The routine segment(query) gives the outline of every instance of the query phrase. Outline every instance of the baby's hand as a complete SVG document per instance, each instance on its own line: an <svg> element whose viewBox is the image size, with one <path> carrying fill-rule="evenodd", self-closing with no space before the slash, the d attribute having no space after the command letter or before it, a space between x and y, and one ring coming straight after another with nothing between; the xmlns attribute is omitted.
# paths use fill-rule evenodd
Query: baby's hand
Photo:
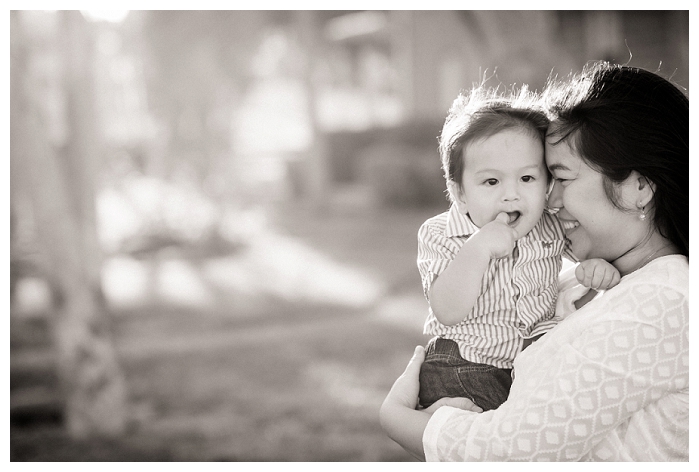
<svg viewBox="0 0 699 472"><path fill-rule="evenodd" d="M602 259L590 259L581 262L575 270L575 275L578 281L585 286L597 290L607 290L617 285L620 280L620 273L615 267L608 262Z"/></svg>
<svg viewBox="0 0 699 472"><path fill-rule="evenodd" d="M491 259L499 259L507 256L512 253L517 236L517 232L507 224L509 220L507 213L502 212L497 215L496 219L484 225L474 237L477 238L478 242L483 245L484 249L488 251Z"/></svg>

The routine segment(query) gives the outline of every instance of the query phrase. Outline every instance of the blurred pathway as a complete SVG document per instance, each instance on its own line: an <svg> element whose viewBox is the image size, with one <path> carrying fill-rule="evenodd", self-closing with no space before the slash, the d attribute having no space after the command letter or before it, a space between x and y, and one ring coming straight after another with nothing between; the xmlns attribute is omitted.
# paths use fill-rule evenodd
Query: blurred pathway
<svg viewBox="0 0 699 472"><path fill-rule="evenodd" d="M350 313L346 317L332 316L318 320L300 321L292 319L272 325L245 327L225 331L194 333L190 332L171 333L166 336L155 337L150 333L132 334L128 337L117 340L117 348L122 359L135 359L172 353L185 354L231 348L244 348L258 344L261 338L271 344L283 343L289 339L312 338L332 332L341 332L353 327L363 326L370 331L372 325L382 325L413 333L421 333L426 311L425 303L421 295L405 294L396 296L388 296L381 300L374 308L363 313Z"/></svg>
<svg viewBox="0 0 699 472"><path fill-rule="evenodd" d="M174 460L357 461L406 460L408 456L381 431L377 416L380 403L417 343L423 342L422 329L426 307L414 263L416 226L424 219L422 214L307 215L290 210L259 229L240 250L215 257L189 257L173 248L161 250L155 257L133 258L122 256L107 260L104 266L104 289L114 313L115 342L129 385L131 433L123 442L156 451ZM38 280L24 281L19 290L21 302L36 312L46 307L48 293ZM41 359L31 359L13 351L12 362L39 365L52 361L48 351Z"/></svg>

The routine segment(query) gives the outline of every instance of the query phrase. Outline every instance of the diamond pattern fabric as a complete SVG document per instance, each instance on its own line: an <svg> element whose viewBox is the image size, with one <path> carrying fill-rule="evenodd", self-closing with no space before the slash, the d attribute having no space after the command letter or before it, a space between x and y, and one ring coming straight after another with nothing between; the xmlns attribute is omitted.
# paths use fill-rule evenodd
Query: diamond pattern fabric
<svg viewBox="0 0 699 472"><path fill-rule="evenodd" d="M443 461L687 461L689 417L688 262L683 256L666 256L623 278L620 284L575 312L517 357L514 364L515 378L508 400L496 410L478 414L449 407L438 409L428 424L423 439L427 459Z"/></svg>

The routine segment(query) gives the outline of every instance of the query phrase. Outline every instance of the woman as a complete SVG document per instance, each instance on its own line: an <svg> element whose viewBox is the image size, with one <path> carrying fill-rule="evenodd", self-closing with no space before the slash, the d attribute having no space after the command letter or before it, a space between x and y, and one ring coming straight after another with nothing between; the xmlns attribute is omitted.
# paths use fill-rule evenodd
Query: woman
<svg viewBox="0 0 699 472"><path fill-rule="evenodd" d="M466 399L446 399L427 410L416 410L420 366L425 351L419 346L402 376L396 381L381 408L381 424L392 438L419 459L435 460L664 461L688 461L688 314L689 152L688 147L689 107L687 97L669 82L655 74L635 68L596 63L567 83L551 83L544 92L553 116L547 139L546 160L555 182L548 203L562 219L576 223L567 233L574 253L581 259L602 258L612 263L623 275L620 284L595 298L587 296L575 303L579 309L517 357L514 364L515 378L507 401L497 409L482 413Z"/></svg>

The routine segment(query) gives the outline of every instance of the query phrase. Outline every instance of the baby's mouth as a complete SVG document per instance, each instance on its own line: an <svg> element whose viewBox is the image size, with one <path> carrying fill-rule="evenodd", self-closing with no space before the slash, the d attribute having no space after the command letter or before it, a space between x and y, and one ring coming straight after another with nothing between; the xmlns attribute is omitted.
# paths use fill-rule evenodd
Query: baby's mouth
<svg viewBox="0 0 699 472"><path fill-rule="evenodd" d="M513 225L521 217L521 213L519 211L516 211L512 212L507 212L508 218L509 216L508 225Z"/></svg>

